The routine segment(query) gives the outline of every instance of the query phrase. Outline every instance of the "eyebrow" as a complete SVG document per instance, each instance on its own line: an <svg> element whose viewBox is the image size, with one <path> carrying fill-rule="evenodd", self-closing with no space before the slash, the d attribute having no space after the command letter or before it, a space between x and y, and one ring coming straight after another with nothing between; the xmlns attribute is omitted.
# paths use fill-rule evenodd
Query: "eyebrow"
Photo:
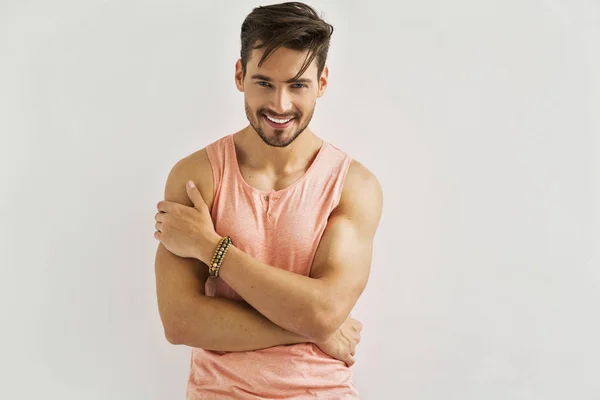
<svg viewBox="0 0 600 400"><path fill-rule="evenodd" d="M286 81L284 82L289 83L312 83L312 79L305 78L293 79L293 78ZM255 75L252 75L251 79L261 80L263 81L272 82L271 78L267 76L258 74L253 74Z"/></svg>

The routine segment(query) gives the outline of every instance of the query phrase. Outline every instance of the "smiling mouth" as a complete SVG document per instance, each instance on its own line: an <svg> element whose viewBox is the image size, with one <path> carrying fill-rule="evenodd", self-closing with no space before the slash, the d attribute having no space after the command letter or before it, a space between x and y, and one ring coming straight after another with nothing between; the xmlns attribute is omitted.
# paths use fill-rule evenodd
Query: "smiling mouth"
<svg viewBox="0 0 600 400"><path fill-rule="evenodd" d="M274 118L266 115L267 114L262 114L263 117L268 124L275 128L284 128L290 125L295 119L295 117L278 118Z"/></svg>

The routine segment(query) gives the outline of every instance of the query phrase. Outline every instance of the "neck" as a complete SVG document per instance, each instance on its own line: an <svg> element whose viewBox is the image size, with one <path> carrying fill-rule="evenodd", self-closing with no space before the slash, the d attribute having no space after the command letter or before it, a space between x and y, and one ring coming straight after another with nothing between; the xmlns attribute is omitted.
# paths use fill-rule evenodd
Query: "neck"
<svg viewBox="0 0 600 400"><path fill-rule="evenodd" d="M242 164L254 170L267 172L279 175L305 169L310 165L321 147L323 143L310 129L306 128L292 143L285 147L275 147L267 145L259 136L250 125L233 135L240 164Z"/></svg>

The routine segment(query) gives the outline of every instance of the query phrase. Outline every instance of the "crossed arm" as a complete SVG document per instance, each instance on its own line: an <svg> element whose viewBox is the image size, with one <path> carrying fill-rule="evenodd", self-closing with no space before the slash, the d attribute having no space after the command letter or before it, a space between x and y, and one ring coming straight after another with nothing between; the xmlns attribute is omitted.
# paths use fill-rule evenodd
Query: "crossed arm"
<svg viewBox="0 0 600 400"><path fill-rule="evenodd" d="M159 299L159 309L167 337L172 342L211 350L230 351L251 350L285 344L322 341L338 329L347 317L367 284L371 261L373 239L381 216L382 206L382 192L378 181L368 170L357 162L353 162L348 173L339 205L330 217L308 277L286 271L263 263L231 246L220 270L220 277L245 300L246 304L226 299L204 297L204 283L208 275L206 260L184 259L177 257L160 245L156 258L157 291ZM166 196L185 204L187 196L183 185L179 186L183 195Z"/></svg>
<svg viewBox="0 0 600 400"><path fill-rule="evenodd" d="M377 181L356 166L346 182L342 200L329 219L314 259L310 276L304 276L267 265L234 247L229 250L220 269L220 277L249 304L274 323L286 329L314 339L324 339L337 330L349 314L366 286L370 269L373 239L381 211L381 191Z"/></svg>

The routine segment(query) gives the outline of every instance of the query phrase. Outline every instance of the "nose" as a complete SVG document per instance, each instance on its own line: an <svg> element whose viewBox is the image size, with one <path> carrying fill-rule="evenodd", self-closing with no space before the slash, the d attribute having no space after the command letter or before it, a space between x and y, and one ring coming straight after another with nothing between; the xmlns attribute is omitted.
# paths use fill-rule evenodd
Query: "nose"
<svg viewBox="0 0 600 400"><path fill-rule="evenodd" d="M285 88L278 88L274 92L271 103L271 109L276 113L280 115L284 115L285 114L292 109L291 98L288 92Z"/></svg>

